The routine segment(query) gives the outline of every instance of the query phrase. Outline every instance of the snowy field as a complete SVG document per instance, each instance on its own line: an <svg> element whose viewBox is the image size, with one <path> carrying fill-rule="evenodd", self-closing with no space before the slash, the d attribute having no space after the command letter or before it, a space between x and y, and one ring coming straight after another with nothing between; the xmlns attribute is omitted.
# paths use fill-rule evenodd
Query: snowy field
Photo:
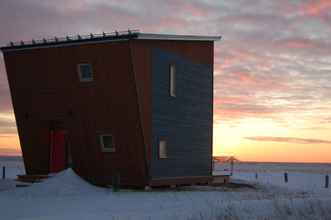
<svg viewBox="0 0 331 220"><path fill-rule="evenodd" d="M95 187L85 182L71 170L67 170L41 183L34 184L24 188L15 188L8 183L14 183L12 179L16 174L24 172L22 161L7 160L9 165L14 168L7 171L9 180L0 180L0 219L8 220L15 219L35 220L42 219L49 220L58 219L65 220L84 219L179 219L184 220L203 219L250 220L259 219L264 220L283 219L320 219L331 220L331 189L323 188L323 176L331 171L329 165L311 165L307 166L295 164L235 164L234 181L249 183L255 188L236 188L221 186L217 187L203 186L181 187L174 189L168 189L145 191L122 190L115 193L110 189ZM221 173L228 172L228 165L215 165L215 173ZM289 182L285 184L282 174L288 172ZM0 158L0 165L4 165L4 160ZM255 173L259 173L256 180Z"/></svg>
<svg viewBox="0 0 331 220"><path fill-rule="evenodd" d="M326 176L329 176L329 180L331 177L331 164L313 164L291 163L235 163L233 173L233 179L245 180L252 183L260 184L268 186L277 186L289 189L295 189L300 190L305 192L320 193L329 193L331 192L330 188L326 189L325 186ZM215 174L222 173L230 173L231 168L230 164L219 164L215 166L214 172ZM288 182L285 182L285 173L287 173L288 178Z"/></svg>
<svg viewBox="0 0 331 220"><path fill-rule="evenodd" d="M10 157L0 156L0 169L1 167L0 173L2 178L2 174L3 168L5 165L6 171L6 177L10 179L12 179L16 178L16 175L21 174L25 174L25 171L23 162L21 157Z"/></svg>

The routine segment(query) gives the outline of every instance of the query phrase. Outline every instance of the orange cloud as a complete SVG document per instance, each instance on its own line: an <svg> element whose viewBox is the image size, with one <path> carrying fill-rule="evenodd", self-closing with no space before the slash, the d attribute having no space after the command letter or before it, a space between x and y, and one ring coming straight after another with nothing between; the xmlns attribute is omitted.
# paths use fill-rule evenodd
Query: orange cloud
<svg viewBox="0 0 331 220"><path fill-rule="evenodd" d="M330 140L314 139L301 138L291 137L272 137L262 136L259 136L255 137L247 137L245 138L253 141L272 142L282 142L298 144L331 144L331 142Z"/></svg>
<svg viewBox="0 0 331 220"><path fill-rule="evenodd" d="M228 105L220 105L218 109L217 107L214 111L214 113L224 120L227 119L231 120L235 119L250 118L259 118L268 116L270 119L272 114L275 114L279 112L278 109L265 106L261 105L257 105L251 104L253 105L245 104L238 104L230 105L226 104Z"/></svg>
<svg viewBox="0 0 331 220"><path fill-rule="evenodd" d="M313 47L314 44L313 44L311 40L305 39L290 39L285 42L284 42L287 47L292 48L306 48Z"/></svg>
<svg viewBox="0 0 331 220"><path fill-rule="evenodd" d="M219 98L215 97L214 100L214 105L217 105L225 103L241 103L246 102L250 100L250 98L241 96L227 96Z"/></svg>
<svg viewBox="0 0 331 220"><path fill-rule="evenodd" d="M303 6L302 12L307 15L313 16L317 16L322 15L320 14L329 10L331 10L331 1L329 0L313 0Z"/></svg>

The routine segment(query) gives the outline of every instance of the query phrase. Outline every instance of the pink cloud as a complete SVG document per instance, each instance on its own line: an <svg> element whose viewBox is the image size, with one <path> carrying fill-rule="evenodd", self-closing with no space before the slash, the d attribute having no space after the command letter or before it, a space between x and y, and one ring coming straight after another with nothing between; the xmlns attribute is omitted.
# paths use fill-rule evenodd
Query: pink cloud
<svg viewBox="0 0 331 220"><path fill-rule="evenodd" d="M287 40L286 45L287 47L292 48L309 48L314 46L314 45L310 40L304 39L295 39L297 40L290 39L292 40Z"/></svg>
<svg viewBox="0 0 331 220"><path fill-rule="evenodd" d="M323 51L327 52L330 50L331 46L331 44L328 43L321 40L314 40L305 38L297 37L293 37L295 38L290 38L282 40L279 41L275 43L275 46L281 47L287 50L290 49L300 49L305 50L309 49L310 51L314 49L316 51Z"/></svg>
<svg viewBox="0 0 331 220"><path fill-rule="evenodd" d="M250 100L248 97L238 96L227 96L223 97L215 97L214 100L214 105L220 105L224 103L231 103L233 104L246 102Z"/></svg>
<svg viewBox="0 0 331 220"><path fill-rule="evenodd" d="M199 7L196 5L195 5L188 3L183 3L182 6L183 13L184 12L188 13L194 16L198 16L200 17L207 16L209 12L210 11L201 7Z"/></svg>
<svg viewBox="0 0 331 220"><path fill-rule="evenodd" d="M205 4L198 2L187 2L179 0L167 0L168 4L173 6L181 13L194 16L197 17L203 17L207 16L212 12L213 8L210 7L206 4Z"/></svg>
<svg viewBox="0 0 331 220"><path fill-rule="evenodd" d="M260 55L254 52L239 48L240 47L235 45L231 45L227 47L221 47L221 49L216 48L215 53L215 57L221 57L221 59L215 61L215 70L220 72L223 68L224 69L232 67L236 65L241 66L245 63L254 63L255 66L259 68L270 68L271 64L270 60L266 57L262 55ZM229 52L224 52L223 54L223 51L231 51Z"/></svg>
<svg viewBox="0 0 331 220"><path fill-rule="evenodd" d="M331 10L331 1L329 0L313 0L303 5L302 10L301 10L304 14L312 16L319 16L323 13L328 11Z"/></svg>
<svg viewBox="0 0 331 220"><path fill-rule="evenodd" d="M255 73L243 68L237 67L239 68L233 68L230 73L224 74L220 74L217 78L222 84L224 88L224 84L228 88L234 89L239 87L241 91L263 91L266 89L276 91L280 91L289 90L290 88L288 84L285 80L280 77L273 76L265 74L261 74Z"/></svg>
<svg viewBox="0 0 331 220"><path fill-rule="evenodd" d="M190 23L183 19L174 17L164 17L160 19L160 20L156 25L158 26L156 27L165 28L171 27L174 28L182 28L188 25Z"/></svg>
<svg viewBox="0 0 331 220"><path fill-rule="evenodd" d="M270 118L272 117L281 111L281 109L274 108L269 106L254 104L254 102L251 103L253 104L239 104L225 103L214 107L214 111L215 119L221 118L223 121L228 120L232 121L233 120L247 118L257 118L266 117Z"/></svg>

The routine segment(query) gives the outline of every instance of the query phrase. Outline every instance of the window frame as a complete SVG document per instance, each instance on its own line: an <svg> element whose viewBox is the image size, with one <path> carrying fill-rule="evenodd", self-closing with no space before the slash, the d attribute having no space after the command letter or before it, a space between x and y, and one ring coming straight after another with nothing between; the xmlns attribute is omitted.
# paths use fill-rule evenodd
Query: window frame
<svg viewBox="0 0 331 220"><path fill-rule="evenodd" d="M169 95L174 98L176 97L176 75L177 69L175 64L174 63L170 63L172 64L169 64Z"/></svg>
<svg viewBox="0 0 331 220"><path fill-rule="evenodd" d="M102 152L112 153L116 152L115 142L114 140L114 136L112 134L108 133L101 133L103 134L98 134L100 147L101 147ZM112 138L112 147L110 148L106 148L104 145L104 139L102 139L106 136L111 136Z"/></svg>
<svg viewBox="0 0 331 220"><path fill-rule="evenodd" d="M93 67L91 63L85 62L87 63L81 63L77 64L77 69L80 82L90 82L94 81L94 76ZM82 76L81 67L84 66L89 66L90 68L91 73L91 77L89 78L83 78Z"/></svg>
<svg viewBox="0 0 331 220"><path fill-rule="evenodd" d="M164 138L162 138L158 140L158 159L163 160L164 160L169 158L168 149L168 141ZM161 155L161 142L164 142L165 144L165 156L163 155Z"/></svg>

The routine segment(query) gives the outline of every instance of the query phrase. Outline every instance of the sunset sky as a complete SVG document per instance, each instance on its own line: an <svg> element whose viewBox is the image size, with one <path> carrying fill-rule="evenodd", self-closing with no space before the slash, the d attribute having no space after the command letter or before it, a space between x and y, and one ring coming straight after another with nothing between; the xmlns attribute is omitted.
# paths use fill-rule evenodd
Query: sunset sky
<svg viewBox="0 0 331 220"><path fill-rule="evenodd" d="M223 39L215 44L214 91L214 155L233 155L241 160L260 161L319 162L331 162L331 0L194 0L190 1L172 0L59 0L55 1L33 0L0 0L0 46L12 41L37 39L45 37L64 36L68 34L78 34L109 32L117 30L138 29L143 32L209 35L222 35ZM2 54L0 58L0 155L13 155L20 154L19 144Z"/></svg>

